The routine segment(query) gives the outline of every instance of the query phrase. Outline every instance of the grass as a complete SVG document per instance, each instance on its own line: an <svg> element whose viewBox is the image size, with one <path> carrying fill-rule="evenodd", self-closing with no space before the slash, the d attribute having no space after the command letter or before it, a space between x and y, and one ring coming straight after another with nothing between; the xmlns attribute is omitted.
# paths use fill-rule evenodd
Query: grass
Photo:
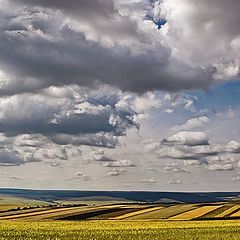
<svg viewBox="0 0 240 240"><path fill-rule="evenodd" d="M0 208L1 210L1 206L11 205L16 206L31 206L44 205L48 205L49 203L49 202L37 200L24 198L11 196L1 194L0 197Z"/></svg>
<svg viewBox="0 0 240 240"><path fill-rule="evenodd" d="M59 239L64 240L88 240L92 239L103 240L108 239L119 240L123 239L138 240L169 240L176 239L181 240L185 239L190 240L224 240L238 240L240 236L239 230L240 226L240 221L235 220L221 221L217 220L211 221L190 221L192 222L179 221L107 221L96 220L98 221L61 221L29 222L11 221L0 221L0 240L16 240L31 239L38 240L42 239L47 240L55 240Z"/></svg>
<svg viewBox="0 0 240 240"><path fill-rule="evenodd" d="M0 213L5 211L14 210L20 209L28 207L34 207L38 206L49 205L50 203L48 202L31 199L21 198L20 197L8 196L1 194L0 195Z"/></svg>

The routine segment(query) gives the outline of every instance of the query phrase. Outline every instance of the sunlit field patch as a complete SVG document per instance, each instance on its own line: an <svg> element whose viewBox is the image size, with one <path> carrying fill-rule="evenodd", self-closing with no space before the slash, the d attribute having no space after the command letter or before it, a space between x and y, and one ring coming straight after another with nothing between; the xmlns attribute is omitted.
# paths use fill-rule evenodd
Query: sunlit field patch
<svg viewBox="0 0 240 240"><path fill-rule="evenodd" d="M164 207L152 207L154 208L149 208L137 211L130 213L125 214L114 218L112 219L117 220L125 219L135 216L140 215L146 213L151 212L162 209Z"/></svg>
<svg viewBox="0 0 240 240"><path fill-rule="evenodd" d="M111 239L129 239L136 240L134 239L151 240L155 239L164 240L176 239L179 240L183 239L196 240L215 240L220 239L229 240L227 239L236 240L240 239L240 221L235 220L223 221L216 220L212 221L162 221L104 221L99 220L95 221L59 221L31 222L9 221L0 221L0 240L6 240L11 239L15 240L24 239L34 239L38 240L43 239L79 240L81 239L85 240L96 239L100 240Z"/></svg>
<svg viewBox="0 0 240 240"><path fill-rule="evenodd" d="M231 215L231 213L235 212L240 209L240 206L238 205L236 205L232 207L217 215L215 217L219 218L224 217Z"/></svg>
<svg viewBox="0 0 240 240"><path fill-rule="evenodd" d="M240 217L240 210L236 212L231 215L231 217Z"/></svg>
<svg viewBox="0 0 240 240"><path fill-rule="evenodd" d="M207 213L212 211L218 208L223 207L221 205L219 206L206 206L200 207L191 211L188 211L178 215L174 216L168 219L173 220L189 220L198 218L206 214Z"/></svg>

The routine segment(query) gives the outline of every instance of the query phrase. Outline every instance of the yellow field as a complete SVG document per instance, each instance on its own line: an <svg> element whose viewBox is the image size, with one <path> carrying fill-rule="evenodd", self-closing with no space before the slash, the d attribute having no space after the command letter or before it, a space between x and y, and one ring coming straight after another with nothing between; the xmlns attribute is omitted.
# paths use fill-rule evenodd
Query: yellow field
<svg viewBox="0 0 240 240"><path fill-rule="evenodd" d="M60 213L66 211L73 210L84 209L84 207L74 207L70 208L57 209L45 210L41 210L28 213L17 214L15 215L0 217L0 220L15 219L27 217L33 217L35 216L48 214L52 213L56 213L56 212Z"/></svg>
<svg viewBox="0 0 240 240"><path fill-rule="evenodd" d="M240 240L240 220L231 220L221 221L217 220L211 221L133 221L110 221L106 220L104 221L98 220L96 221L59 221L29 222L13 221L0 221L0 240L26 240L30 239L39 240L94 240L92 239L101 240L171 240Z"/></svg>
<svg viewBox="0 0 240 240"><path fill-rule="evenodd" d="M0 206L0 211L6 211L12 209L16 209L18 207L22 207L22 205L13 205L7 204L3 204L1 205Z"/></svg>
<svg viewBox="0 0 240 240"><path fill-rule="evenodd" d="M240 240L240 210L236 213L232 214L233 217L239 217L239 220L203 220L199 221L200 217L209 218L211 219L215 217L219 218L228 216L240 208L239 203L226 203L203 205L201 204L168 204L156 206L157 205L128 205L90 206L61 207L55 208L50 207L6 212L0 213L0 240L23 240L27 239L42 240L70 240L94 240L103 240L107 239L112 240L186 240ZM56 219L66 219L60 221ZM195 222L193 219L199 219Z"/></svg>
<svg viewBox="0 0 240 240"><path fill-rule="evenodd" d="M240 210L235 213L230 216L232 217L240 217Z"/></svg>
<svg viewBox="0 0 240 240"><path fill-rule="evenodd" d="M237 206L234 206L228 209L220 214L219 214L214 217L218 218L225 217L225 216L230 214L234 211L238 209L240 209L240 206L239 205L235 205Z"/></svg>
<svg viewBox="0 0 240 240"><path fill-rule="evenodd" d="M143 214L149 212L155 211L164 208L162 207L152 207L154 208L149 208L145 209L130 213L126 214L113 218L111 219L116 220L120 220L124 219L138 215Z"/></svg>
<svg viewBox="0 0 240 240"><path fill-rule="evenodd" d="M182 213L183 214L179 214L175 216L169 218L169 220L189 220L198 218L209 212L221 207L223 206L221 205L217 206L206 206L200 207L196 209Z"/></svg>
<svg viewBox="0 0 240 240"><path fill-rule="evenodd" d="M81 207L74 207L62 208L42 210L40 208L38 211L34 211L30 212L17 214L4 216L0 216L0 220L23 219L26 220L32 220L51 219L57 219L59 218L71 216L79 214L86 214L90 212L94 212L103 210L119 208L118 206L111 206L93 207L83 206Z"/></svg>
<svg viewBox="0 0 240 240"><path fill-rule="evenodd" d="M208 219L229 217L227 218L236 217L240 217L240 205L237 203L224 203L220 204L216 203L214 205L210 203L209 205L195 204L183 204L147 205L123 205L91 206L82 206L60 207L50 207L52 206L38 208L19 210L0 212L0 220L21 220L30 221L53 220L82 220L86 219L91 220L127 220L131 221L140 220L179 220Z"/></svg>
<svg viewBox="0 0 240 240"><path fill-rule="evenodd" d="M180 205L164 207L158 210L153 211L140 214L141 215L136 215L128 218L128 220L140 220L157 219L167 219L172 216L182 213L186 211L191 210L196 208L196 205L194 204L180 204Z"/></svg>

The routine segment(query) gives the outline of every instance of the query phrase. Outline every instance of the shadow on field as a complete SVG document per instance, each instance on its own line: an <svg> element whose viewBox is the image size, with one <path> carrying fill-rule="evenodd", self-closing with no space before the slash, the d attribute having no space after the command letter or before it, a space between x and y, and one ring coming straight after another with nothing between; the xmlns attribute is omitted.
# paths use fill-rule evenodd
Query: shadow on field
<svg viewBox="0 0 240 240"><path fill-rule="evenodd" d="M94 211L85 213L75 214L70 216L62 217L61 217L56 220L82 220L87 219L89 218L98 216L104 214L112 213L120 211L122 211L122 209L120 208L115 208L113 209L96 210Z"/></svg>

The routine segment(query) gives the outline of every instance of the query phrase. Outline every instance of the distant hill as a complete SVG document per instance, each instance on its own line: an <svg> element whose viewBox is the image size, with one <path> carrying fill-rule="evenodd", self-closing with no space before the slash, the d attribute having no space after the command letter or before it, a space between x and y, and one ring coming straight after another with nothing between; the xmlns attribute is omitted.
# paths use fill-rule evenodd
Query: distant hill
<svg viewBox="0 0 240 240"><path fill-rule="evenodd" d="M84 191L62 190L32 190L16 189L0 188L0 195L7 195L12 197L29 199L30 200L35 200L48 202L65 201L71 200L72 202L74 199L79 200L88 198L97 200L98 198L102 200L104 196L107 199L122 199L130 201L145 202L181 202L185 203L214 202L222 201L239 200L240 192L204 192L199 193L179 192L158 192L136 191Z"/></svg>

